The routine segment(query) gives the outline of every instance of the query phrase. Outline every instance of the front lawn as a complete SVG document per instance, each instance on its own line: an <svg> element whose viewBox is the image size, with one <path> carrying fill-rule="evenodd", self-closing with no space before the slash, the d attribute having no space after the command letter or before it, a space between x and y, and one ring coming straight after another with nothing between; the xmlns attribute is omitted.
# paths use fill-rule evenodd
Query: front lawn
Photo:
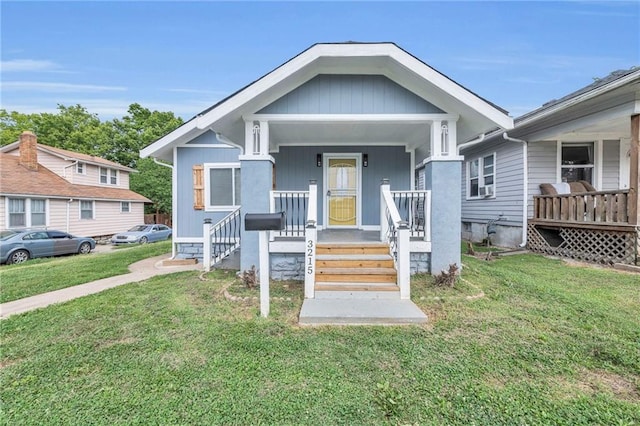
<svg viewBox="0 0 640 426"><path fill-rule="evenodd" d="M196 271L174 274L116 288L95 295L2 320L1 391L3 424L84 424L133 425L137 424L278 425L433 425L454 424L510 425L519 424L578 425L599 424L630 425L640 423L640 283L639 276L588 267L574 267L535 255L518 255L488 261L465 256L463 280L455 289L431 287L430 278L418 277L413 281L413 299L431 316L429 325L402 327L334 327L300 328L295 324L303 296L302 283L272 283L271 317L259 318L258 292L242 289L232 273L214 271L201 282Z"/></svg>
<svg viewBox="0 0 640 426"><path fill-rule="evenodd" d="M34 259L22 264L4 265L0 268L0 303L3 303L47 292L127 273L129 265L143 259L164 254L171 252L171 240L156 243L124 248L110 253L93 253L89 255L80 255L50 258Z"/></svg>

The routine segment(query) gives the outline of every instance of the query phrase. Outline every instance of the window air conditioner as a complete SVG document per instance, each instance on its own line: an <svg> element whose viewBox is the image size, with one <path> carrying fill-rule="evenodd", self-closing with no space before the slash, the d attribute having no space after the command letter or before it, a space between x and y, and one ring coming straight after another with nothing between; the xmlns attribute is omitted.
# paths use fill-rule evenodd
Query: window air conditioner
<svg viewBox="0 0 640 426"><path fill-rule="evenodd" d="M493 195L493 186L484 186L479 188L479 196L484 197L489 197Z"/></svg>

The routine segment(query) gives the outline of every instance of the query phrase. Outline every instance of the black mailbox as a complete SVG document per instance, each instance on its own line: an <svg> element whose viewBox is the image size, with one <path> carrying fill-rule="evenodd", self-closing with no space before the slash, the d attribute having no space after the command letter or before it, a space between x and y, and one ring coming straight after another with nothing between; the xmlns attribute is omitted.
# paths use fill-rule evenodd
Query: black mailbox
<svg viewBox="0 0 640 426"><path fill-rule="evenodd" d="M264 231L281 230L285 229L285 212L271 213L249 213L245 214L245 230L250 231Z"/></svg>

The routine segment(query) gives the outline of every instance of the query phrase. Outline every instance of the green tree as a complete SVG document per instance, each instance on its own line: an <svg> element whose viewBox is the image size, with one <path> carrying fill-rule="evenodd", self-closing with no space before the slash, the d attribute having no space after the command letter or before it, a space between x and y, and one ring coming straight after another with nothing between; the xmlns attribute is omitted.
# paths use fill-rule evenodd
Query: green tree
<svg viewBox="0 0 640 426"><path fill-rule="evenodd" d="M36 134L40 143L73 151L98 156L132 168L137 168L139 172L131 175L130 188L152 200L154 205L150 210L157 213L171 213L171 172L168 168L155 164L152 159L139 160L139 150L183 124L182 119L171 112L151 111L136 103L130 105L127 115L119 119L102 122L96 114L92 114L80 105L69 106L58 105L56 113L25 114L14 111L9 112L0 108L0 142L2 146L15 142L23 131L30 130Z"/></svg>

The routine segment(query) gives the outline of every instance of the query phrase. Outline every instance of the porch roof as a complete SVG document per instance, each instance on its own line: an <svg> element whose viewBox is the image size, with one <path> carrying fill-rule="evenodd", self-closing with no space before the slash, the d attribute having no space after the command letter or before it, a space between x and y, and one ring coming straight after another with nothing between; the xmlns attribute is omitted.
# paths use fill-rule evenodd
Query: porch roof
<svg viewBox="0 0 640 426"><path fill-rule="evenodd" d="M319 74L366 74L383 75L410 91L432 103L442 110L460 117L457 123L458 140L464 141L495 128L511 129L513 121L503 110L468 90L392 43L336 43L332 44L316 44L269 73L199 114L177 129L141 150L140 155L145 158L150 156L172 161L172 147L185 143L203 133L211 130L217 133L222 141L238 145L244 145L244 116L253 114ZM424 131L425 123L406 126L406 120L399 116L396 121L403 126L395 125L389 121L381 124L363 123L358 116L337 124L332 132L323 127L325 143L334 143L336 139L352 144L356 139L370 143L390 143L390 136L409 144L418 142L415 135ZM273 137L285 140L295 133L309 135L322 125L320 121L303 125L300 120L296 125L281 123L275 126Z"/></svg>

